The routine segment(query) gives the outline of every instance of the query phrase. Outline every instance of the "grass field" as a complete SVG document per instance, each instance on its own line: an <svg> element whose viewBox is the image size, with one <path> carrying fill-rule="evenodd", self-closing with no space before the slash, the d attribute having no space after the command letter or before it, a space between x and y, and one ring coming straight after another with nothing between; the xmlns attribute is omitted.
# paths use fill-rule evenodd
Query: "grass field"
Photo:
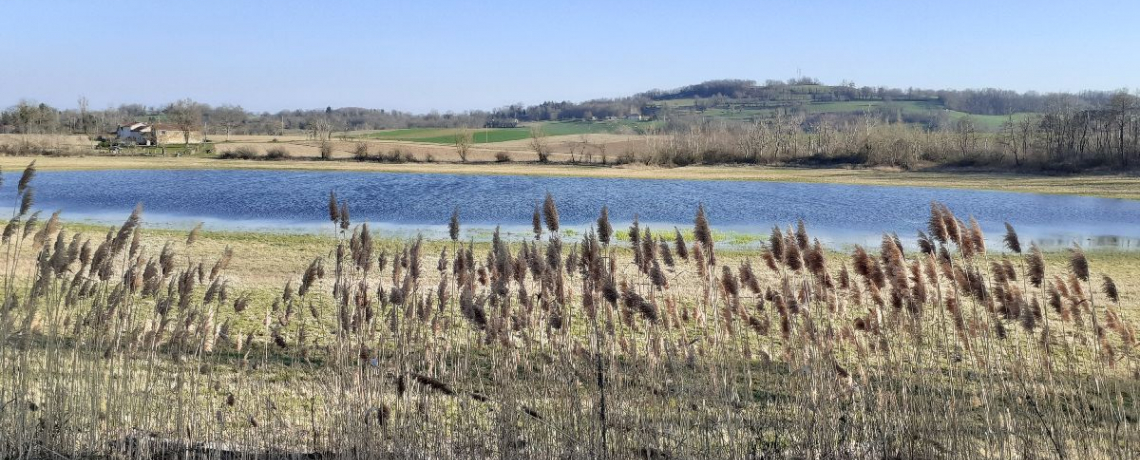
<svg viewBox="0 0 1140 460"><path fill-rule="evenodd" d="M535 124L548 136L559 136L600 133L613 133L623 129L636 129L640 124L636 122L621 121L588 122L578 121L548 122ZM413 128L367 132L357 136L371 139L418 142L441 144L453 144L458 130L442 128ZM514 128L471 128L474 143L479 144L505 142L528 139L531 135L529 126Z"/></svg>
<svg viewBox="0 0 1140 460"><path fill-rule="evenodd" d="M982 131L997 131L1010 117L999 115L978 115L945 109L940 103L933 101L841 101L838 102L814 102L793 106L801 108L808 114L823 114L827 113L844 114L858 114L871 110L882 110L891 113L900 112L905 115L930 115L943 111L952 122L969 116ZM707 109L702 115L709 117L739 120L749 120L757 118L767 118L773 116L776 108L756 108L730 101L727 108L722 106ZM684 111L694 111L694 99L677 99L660 102L665 106ZM1012 114L1015 122L1029 115L1024 113Z"/></svg>

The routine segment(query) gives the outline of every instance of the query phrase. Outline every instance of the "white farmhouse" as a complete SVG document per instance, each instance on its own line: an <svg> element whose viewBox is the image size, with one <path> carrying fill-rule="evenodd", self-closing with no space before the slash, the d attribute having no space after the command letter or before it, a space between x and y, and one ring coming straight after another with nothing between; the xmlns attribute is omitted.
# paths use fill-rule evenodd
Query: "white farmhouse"
<svg viewBox="0 0 1140 460"><path fill-rule="evenodd" d="M119 125L116 131L116 137L119 143L132 143L140 145L179 144L185 143L196 144L204 142L202 132L197 130L190 131L188 136L177 125L159 123L153 124L138 122Z"/></svg>

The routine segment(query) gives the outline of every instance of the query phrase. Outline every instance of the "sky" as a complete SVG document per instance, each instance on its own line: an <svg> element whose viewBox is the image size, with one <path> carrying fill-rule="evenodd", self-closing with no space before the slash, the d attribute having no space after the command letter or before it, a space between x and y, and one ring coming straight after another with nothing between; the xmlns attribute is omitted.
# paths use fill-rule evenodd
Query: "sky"
<svg viewBox="0 0 1140 460"><path fill-rule="evenodd" d="M95 110L132 102L158 106L186 97L213 105L236 104L253 111L339 107L383 108L415 112L492 109L510 104L625 96L651 89L670 89L710 79L785 79L803 74L834 85L844 80L870 86L966 89L990 87L1047 92L1140 87L1140 2L1093 0L1066 2L1044 0L956 1L833 0L739 1L494 1L178 1L144 2L3 0L0 15L0 109L25 99L69 109L83 95Z"/></svg>

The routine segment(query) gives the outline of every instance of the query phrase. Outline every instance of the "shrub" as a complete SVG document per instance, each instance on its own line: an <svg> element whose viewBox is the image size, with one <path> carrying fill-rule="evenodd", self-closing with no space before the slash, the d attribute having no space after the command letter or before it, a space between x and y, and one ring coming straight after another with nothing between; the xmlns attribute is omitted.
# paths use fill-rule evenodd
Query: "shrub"
<svg viewBox="0 0 1140 460"><path fill-rule="evenodd" d="M290 158L291 156L285 148L281 147L275 147L268 149L264 158L264 159L269 160L282 160Z"/></svg>
<svg viewBox="0 0 1140 460"><path fill-rule="evenodd" d="M511 162L512 160L508 152L500 151L495 154L495 161L501 163Z"/></svg>
<svg viewBox="0 0 1140 460"><path fill-rule="evenodd" d="M616 157L613 163L615 165L621 165L633 163L637 161L635 153L629 150L627 150L622 153Z"/></svg>
<svg viewBox="0 0 1140 460"><path fill-rule="evenodd" d="M331 160L333 152L333 146L331 142L327 141L322 141L319 146L320 158L324 160Z"/></svg>
<svg viewBox="0 0 1140 460"><path fill-rule="evenodd" d="M223 151L218 158L225 159L233 159L248 160L257 159L258 155L257 151L253 148L248 146L241 146L231 150Z"/></svg>
<svg viewBox="0 0 1140 460"><path fill-rule="evenodd" d="M403 152L398 148L397 148L390 151L386 154L380 154L377 158L378 161L392 163L399 163L403 157Z"/></svg>
<svg viewBox="0 0 1140 460"><path fill-rule="evenodd" d="M369 159L369 147L368 143L364 142L359 142L355 144L353 154L354 159L358 161L363 161Z"/></svg>

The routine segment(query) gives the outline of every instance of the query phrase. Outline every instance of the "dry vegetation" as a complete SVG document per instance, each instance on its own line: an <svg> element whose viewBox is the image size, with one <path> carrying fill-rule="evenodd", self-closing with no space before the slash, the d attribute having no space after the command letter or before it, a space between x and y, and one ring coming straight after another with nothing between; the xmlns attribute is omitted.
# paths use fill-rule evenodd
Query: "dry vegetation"
<svg viewBox="0 0 1140 460"><path fill-rule="evenodd" d="M87 154L92 153L96 143L84 135L44 134L0 134L0 154L9 155L48 154L64 155Z"/></svg>
<svg viewBox="0 0 1140 460"><path fill-rule="evenodd" d="M411 155L406 162L424 162L433 161L455 163L465 162L480 163L494 162L498 153L507 152L513 161L528 162L538 162L539 158L529 140L522 140L466 145L466 161L461 157L456 146L434 143L356 138L330 141L333 159L361 159L356 153L360 145L365 145L372 158L389 156L397 152L400 157ZM600 134L548 136L543 144L551 152L550 161L562 163L614 164L624 155L630 158L629 152L639 152L647 149L652 137L633 135ZM232 141L216 144L219 152L235 151L242 148L249 148L262 152L275 148L285 149L293 159L320 159L320 141L294 137L246 136L233 136Z"/></svg>
<svg viewBox="0 0 1140 460"><path fill-rule="evenodd" d="M804 224L775 229L759 254L717 251L709 221L698 208L690 242L678 230L656 231L633 224L629 245L617 244L604 207L594 230L575 242L562 236L554 197L534 209L534 238L477 245L460 241L461 209L451 218L450 241L379 242L365 225L352 225L350 205L329 195L330 247L269 295L233 281L281 255L236 253L228 248L205 260L201 228L166 243L143 234L139 207L122 226L89 239L90 232L69 233L54 215L41 224L31 212L34 169L28 168L16 186L23 200L4 233L4 300L0 312L0 449L10 458L101 456L136 457L225 456L708 458L776 456L818 458L1028 457L1119 458L1138 455L1139 382L1132 298L1100 266L1075 247L1062 259L1021 242L1012 227L999 243L936 203L917 251L906 251L888 234L876 252L856 247L849 256L828 251L812 238Z"/></svg>

